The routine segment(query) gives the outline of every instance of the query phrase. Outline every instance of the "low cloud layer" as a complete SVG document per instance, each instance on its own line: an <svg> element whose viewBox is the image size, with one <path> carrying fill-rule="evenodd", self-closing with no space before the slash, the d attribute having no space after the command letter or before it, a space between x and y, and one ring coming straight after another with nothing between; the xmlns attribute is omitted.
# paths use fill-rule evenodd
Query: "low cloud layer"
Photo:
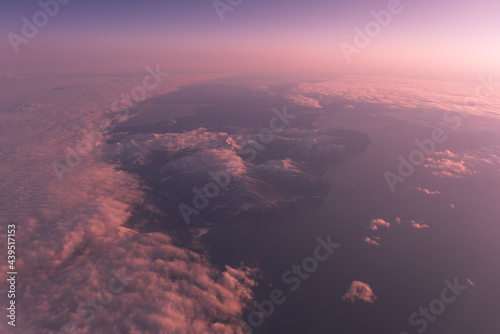
<svg viewBox="0 0 500 334"><path fill-rule="evenodd" d="M356 102L380 103L396 109L434 109L446 111L459 109L474 115L500 119L500 84L493 82L488 85L491 91L481 87L481 93L486 96L475 99L477 86L479 82L475 85L457 82L389 77L357 76L339 77L332 81L327 80L318 82L302 83L294 87L288 98L293 102L306 107L315 108L323 107L335 99L342 98ZM479 107L474 109L463 105L472 98Z"/></svg>
<svg viewBox="0 0 500 334"><path fill-rule="evenodd" d="M16 297L19 304L16 329L19 333L34 334L57 333L79 329L81 333L228 333L236 330L235 318L241 314L251 297L253 271L247 267L217 269L204 256L179 246L172 237L161 233L142 234L122 226L131 215L133 206L142 205L144 195L138 180L101 159L102 153L98 147L83 158L82 163L64 176L64 181L60 184L51 167L53 161L65 161L65 146L72 146L105 117L112 101L141 82L142 76L115 77L104 75L70 77L53 75L20 77L0 81L0 87L6 93L0 109L16 111L0 113L0 166L3 178L0 199L3 218L10 223L17 224L18 255L17 268L22 275ZM0 333L11 333L5 322L0 323ZM0 270L7 272L6 264L2 262ZM1 282L0 288L6 292L6 282ZM153 94L160 94L169 89L163 88ZM0 232L5 234L5 225ZM5 239L0 243L5 248Z"/></svg>

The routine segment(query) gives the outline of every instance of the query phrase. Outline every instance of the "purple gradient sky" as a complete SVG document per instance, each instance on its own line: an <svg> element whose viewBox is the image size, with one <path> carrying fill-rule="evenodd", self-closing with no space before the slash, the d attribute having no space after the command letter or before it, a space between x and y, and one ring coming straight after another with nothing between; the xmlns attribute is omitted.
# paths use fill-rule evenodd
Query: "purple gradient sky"
<svg viewBox="0 0 500 334"><path fill-rule="evenodd" d="M3 42L0 47L0 67L45 68L61 67L75 69L142 68L147 64L160 63L165 68L176 70L270 71L363 74L415 75L447 78L451 76L475 76L479 73L500 70L500 46L498 42L500 2L493 0L466 1L462 0L414 1L402 0L403 11L395 16L367 48L354 55L350 64L345 61L339 46L341 42L353 43L355 26L363 27L372 19L370 12L387 8L387 1L360 0L348 1L317 0L307 1L290 0L282 1L246 0L232 11L225 14L225 20L221 22L210 0L176 1L73 1L61 6L61 10L27 45L20 45L19 55L14 53L7 37L8 32L20 33L23 16L30 18L40 8L36 1L17 2L10 0L0 5L0 27Z"/></svg>

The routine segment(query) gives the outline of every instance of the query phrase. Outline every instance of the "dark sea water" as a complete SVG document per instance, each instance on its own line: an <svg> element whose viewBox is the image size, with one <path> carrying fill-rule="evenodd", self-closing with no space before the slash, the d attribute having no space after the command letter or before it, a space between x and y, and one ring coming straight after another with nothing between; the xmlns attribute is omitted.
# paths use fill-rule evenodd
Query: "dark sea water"
<svg viewBox="0 0 500 334"><path fill-rule="evenodd" d="M256 292L256 301L268 300L273 289L281 289L287 298L254 332L259 333L353 333L380 334L405 332L416 333L421 326L410 326L408 317L441 296L445 279L453 282L456 277L462 286L468 278L477 286L469 286L432 321L422 333L498 333L500 329L498 298L500 294L498 261L500 253L499 237L500 233L500 173L498 167L477 167L478 174L458 179L439 178L419 170L403 184L398 184L396 192L391 192L383 176L384 171L397 169L399 155L407 156L416 148L413 140L429 138L434 127L443 126L450 138L437 147L438 151L447 150L456 151L473 150L485 144L500 144L500 138L494 130L499 128L500 122L470 117L458 133L442 123L442 111L391 110L381 105L355 104L353 109L343 109L341 100L326 107L327 114L319 118L313 125L345 128L368 133L373 141L367 151L330 168L327 175L332 187L321 205L298 210L282 216L257 220L234 226L217 228L203 237L215 263L235 265L242 263L259 267L263 274ZM293 292L282 280L282 274L294 264L299 264L312 253L317 244L316 238L329 236L342 246ZM373 304L358 302L352 305L341 299L352 281L361 281L369 284L378 298ZM367 229L368 223L377 217L391 222L391 228L374 232ZM381 248L365 244L361 238L373 235L381 236ZM425 221L429 229L414 229L407 223L414 219ZM434 196L415 191L415 187L439 190L441 195ZM398 216L404 221L399 225L394 222ZM405 119L409 113L413 119Z"/></svg>

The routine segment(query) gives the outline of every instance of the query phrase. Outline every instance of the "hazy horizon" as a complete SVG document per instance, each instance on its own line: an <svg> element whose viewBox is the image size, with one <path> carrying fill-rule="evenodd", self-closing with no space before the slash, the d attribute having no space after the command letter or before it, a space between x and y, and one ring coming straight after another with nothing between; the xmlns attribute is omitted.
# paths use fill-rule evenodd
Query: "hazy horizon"
<svg viewBox="0 0 500 334"><path fill-rule="evenodd" d="M5 69L37 66L54 69L139 69L150 63L161 64L162 68L178 71L235 71L239 72L359 74L413 76L446 79L474 79L478 72L499 72L500 50L496 39L500 24L496 17L500 4L494 0L468 1L352 1L348 3L319 0L305 2L296 0L267 2L261 1L234 1L235 6L219 9L221 18L212 1L197 1L186 3L178 1L121 1L117 7L111 3L70 1L60 5L59 11L39 28L35 36L16 46L18 54L6 35L12 32L22 37L23 16L33 23L33 15L42 9L36 1L3 3L0 27L5 36L0 52L1 65ZM370 37L370 44L351 56L351 63L347 62L340 45L346 43L354 47L355 27L360 27L364 32L367 23L376 20L371 12L387 11L389 6L396 12L388 19L381 15L383 21L388 22Z"/></svg>

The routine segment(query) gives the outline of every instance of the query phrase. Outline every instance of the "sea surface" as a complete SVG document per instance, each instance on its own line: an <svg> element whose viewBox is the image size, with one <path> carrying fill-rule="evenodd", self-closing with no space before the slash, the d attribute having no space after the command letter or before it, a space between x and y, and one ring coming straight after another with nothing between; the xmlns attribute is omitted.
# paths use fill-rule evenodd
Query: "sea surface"
<svg viewBox="0 0 500 334"><path fill-rule="evenodd" d="M423 327L409 324L409 316L439 298L447 280L468 287L435 318L427 322L426 333L498 333L500 322L495 316L500 310L497 299L500 294L498 260L500 253L499 235L500 231L500 172L497 166L474 166L477 173L459 178L441 178L419 168L392 193L384 177L385 171L397 171L399 154L407 157L416 147L414 141L430 138L433 129L441 126L449 137L447 141L436 146L436 151L473 152L483 146L500 144L499 121L475 117L468 118L457 132L443 121L443 110L397 110L380 104L352 103L346 108L346 101L339 100L325 107L322 114L312 125L319 127L343 128L367 133L373 141L366 152L356 155L330 168L326 175L332 186L321 205L298 209L285 215L216 228L202 237L215 263L234 265L244 264L260 268L261 276L255 299L259 302L269 299L274 288L283 291L287 300L265 318L262 325L253 329L255 333L357 333L384 334L415 333ZM295 264L300 265L304 259L312 255L319 237L328 238L342 246L326 261L319 263L318 268L293 292L281 276ZM378 299L373 303L348 303L341 298L354 280L368 283ZM373 231L367 228L370 221L379 218L391 223L390 227ZM366 237L378 236L380 247L369 245L362 240ZM413 228L410 223L413 219L430 227L422 229ZM436 195L429 195L415 188L441 192ZM250 311L241 318L247 321ZM396 224L397 216L403 222Z"/></svg>

